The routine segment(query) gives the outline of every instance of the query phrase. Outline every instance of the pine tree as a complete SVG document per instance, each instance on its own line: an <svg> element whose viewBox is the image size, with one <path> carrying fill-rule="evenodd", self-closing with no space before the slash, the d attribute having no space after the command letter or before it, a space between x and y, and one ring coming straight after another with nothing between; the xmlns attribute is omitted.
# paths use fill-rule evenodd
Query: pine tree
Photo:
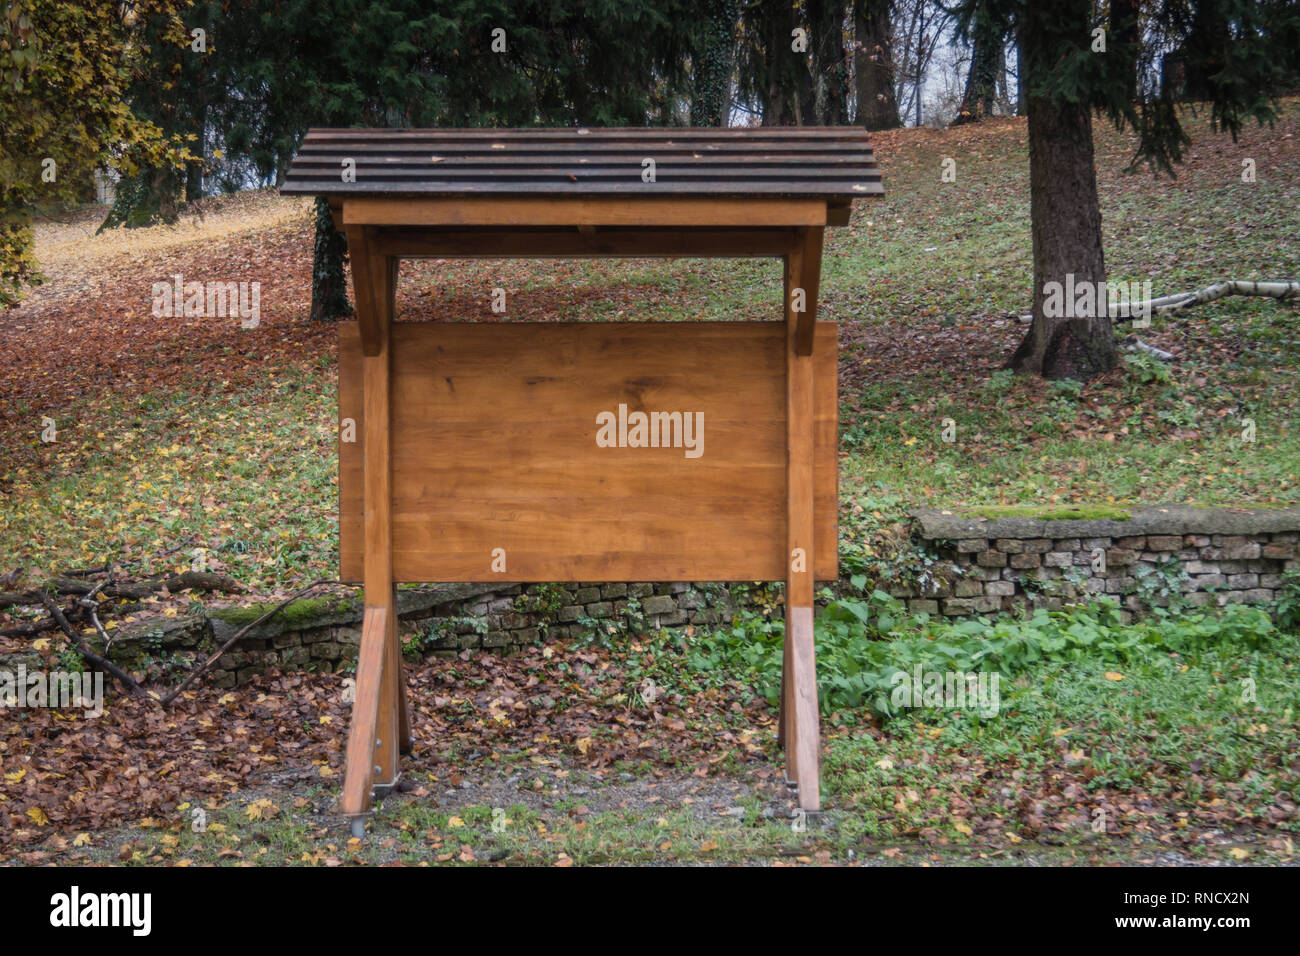
<svg viewBox="0 0 1300 956"><path fill-rule="evenodd" d="M1291 0L1136 0L1095 7L1091 0L964 0L956 9L969 22L981 6L1015 29L1028 118L1033 249L1033 324L1009 364L1016 369L1049 377L1086 379L1113 368L1118 360L1112 324L1103 303L1094 315L1045 315L1047 283L1104 283L1106 277L1091 122L1095 110L1139 135L1133 164L1172 174L1189 140L1181 124L1179 101L1198 100L1208 104L1213 127L1235 137L1248 119L1269 124L1276 116L1277 96L1297 79L1295 42L1300 25L1300 5Z"/></svg>

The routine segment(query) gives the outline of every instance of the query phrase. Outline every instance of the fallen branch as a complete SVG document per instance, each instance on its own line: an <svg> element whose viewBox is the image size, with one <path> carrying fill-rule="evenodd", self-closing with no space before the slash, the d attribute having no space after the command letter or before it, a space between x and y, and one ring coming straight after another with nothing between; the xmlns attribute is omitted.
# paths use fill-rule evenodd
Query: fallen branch
<svg viewBox="0 0 1300 956"><path fill-rule="evenodd" d="M48 617L42 620L21 624L0 630L0 637L25 637L58 629L58 623L51 618Z"/></svg>
<svg viewBox="0 0 1300 956"><path fill-rule="evenodd" d="M1148 310L1155 314L1167 314L1233 295L1270 297L1282 300L1300 297L1300 282L1282 281L1264 281L1228 280L1194 291L1161 297L1134 304L1117 303L1110 307L1111 315L1131 316L1134 311L1144 315Z"/></svg>
<svg viewBox="0 0 1300 956"><path fill-rule="evenodd" d="M292 595L238 631L207 659L195 668L181 684L160 700L161 706L166 707L214 664L249 631L272 617L294 601L321 585L338 583L333 579L323 579L315 582Z"/></svg>
<svg viewBox="0 0 1300 956"><path fill-rule="evenodd" d="M53 598L45 594L44 603L51 616L69 638L73 645L85 660L94 666L110 674L133 696L143 696L144 691L136 680L107 659L99 656L89 649L84 640L71 626L63 612Z"/></svg>
<svg viewBox="0 0 1300 956"><path fill-rule="evenodd" d="M1108 313L1113 318L1129 319L1154 314L1168 314L1233 295L1270 297L1281 300L1300 298L1300 281L1268 281L1226 280L1201 289L1159 297L1139 302L1118 301L1109 304ZM1032 314L1018 316L1021 322L1032 322Z"/></svg>
<svg viewBox="0 0 1300 956"><path fill-rule="evenodd" d="M43 595L52 590L59 595L89 595L102 591L106 596L130 599L142 599L164 589L172 593L186 589L201 591L219 591L225 593L240 593L244 588L235 580L223 575L204 572L188 571L166 577L137 582L112 583L107 579L94 586L87 581L69 577L54 578L44 589L32 589L25 592L0 592L0 607L15 605L34 605L43 603Z"/></svg>
<svg viewBox="0 0 1300 956"><path fill-rule="evenodd" d="M1170 362L1177 358L1174 354L1145 342L1136 336L1128 336L1123 340L1127 349L1131 351L1139 351L1151 356L1162 362Z"/></svg>

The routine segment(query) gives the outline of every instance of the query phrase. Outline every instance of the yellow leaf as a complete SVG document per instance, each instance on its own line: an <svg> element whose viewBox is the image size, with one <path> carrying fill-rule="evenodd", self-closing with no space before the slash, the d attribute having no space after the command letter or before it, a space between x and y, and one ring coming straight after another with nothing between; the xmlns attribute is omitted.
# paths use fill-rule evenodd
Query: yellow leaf
<svg viewBox="0 0 1300 956"><path fill-rule="evenodd" d="M5 781L11 783L18 783L22 781L28 769L24 768L12 773L5 774Z"/></svg>
<svg viewBox="0 0 1300 956"><path fill-rule="evenodd" d="M581 754L586 755L588 752L592 744L592 738L588 736L588 737L579 738L576 742L579 750Z"/></svg>
<svg viewBox="0 0 1300 956"><path fill-rule="evenodd" d="M79 834L73 839L73 847L82 847L91 845L91 836L87 833L84 832Z"/></svg>
<svg viewBox="0 0 1300 956"><path fill-rule="evenodd" d="M1230 856L1237 860L1245 860L1249 855L1249 851L1240 847L1235 847L1229 850Z"/></svg>
<svg viewBox="0 0 1300 956"><path fill-rule="evenodd" d="M452 816L448 821L447 826L451 828L457 828L466 826L463 819L458 816Z"/></svg>
<svg viewBox="0 0 1300 956"><path fill-rule="evenodd" d="M716 851L719 847L717 840L710 840L701 845L701 852L707 853Z"/></svg>
<svg viewBox="0 0 1300 956"><path fill-rule="evenodd" d="M1112 671L1107 671L1104 675L1107 680L1114 681L1120 681L1124 679L1124 675L1120 673Z"/></svg>
<svg viewBox="0 0 1300 956"><path fill-rule="evenodd" d="M46 826L49 822L48 818L42 809L38 807L32 807L27 810L26 815L39 826Z"/></svg>
<svg viewBox="0 0 1300 956"><path fill-rule="evenodd" d="M269 799L264 798L251 802L246 808L246 814L250 820L261 820L268 819L276 814L278 810Z"/></svg>
<svg viewBox="0 0 1300 956"><path fill-rule="evenodd" d="M963 823L959 822L954 825L954 827L957 831L968 836L972 835L973 831L971 827Z"/></svg>
<svg viewBox="0 0 1300 956"><path fill-rule="evenodd" d="M322 715L319 719L319 723L323 725L328 725L332 723L332 717L329 715Z"/></svg>
<svg viewBox="0 0 1300 956"><path fill-rule="evenodd" d="M40 638L32 642L32 647L38 651L46 651L50 646L50 640L47 638Z"/></svg>

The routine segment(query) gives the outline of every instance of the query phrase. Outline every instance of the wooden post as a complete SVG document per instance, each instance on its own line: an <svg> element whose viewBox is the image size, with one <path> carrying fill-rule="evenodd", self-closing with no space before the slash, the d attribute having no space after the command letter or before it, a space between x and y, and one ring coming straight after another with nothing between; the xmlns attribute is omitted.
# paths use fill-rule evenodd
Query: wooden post
<svg viewBox="0 0 1300 956"><path fill-rule="evenodd" d="M391 325L393 317L397 261L374 253L363 230L352 230L349 238L359 324L363 342L364 471L364 581L365 606L352 725L350 732L341 810L354 818L369 809L374 789L392 787L397 781L399 751L410 747L409 717L405 706L392 561L391 414Z"/></svg>
<svg viewBox="0 0 1300 956"><path fill-rule="evenodd" d="M820 741L813 622L814 567L814 496L813 475L814 447L812 330L815 324L822 238L821 227L802 230L796 247L787 255L785 271L787 344L786 352L787 436L787 534L786 631L783 664L782 717L787 775L797 783L801 809L820 811L819 777ZM802 299L803 310L796 309Z"/></svg>

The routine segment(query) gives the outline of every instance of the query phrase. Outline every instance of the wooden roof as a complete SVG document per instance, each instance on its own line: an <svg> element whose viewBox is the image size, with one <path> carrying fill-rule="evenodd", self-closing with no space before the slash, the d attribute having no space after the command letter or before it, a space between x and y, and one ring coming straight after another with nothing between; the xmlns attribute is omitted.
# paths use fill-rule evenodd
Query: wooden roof
<svg viewBox="0 0 1300 956"><path fill-rule="evenodd" d="M865 131L855 127L742 128L738 129L695 128L509 129L310 129L281 186L284 193L333 196L402 196L665 197L800 198L844 202L858 197L883 194L881 177ZM344 182L342 175L344 159L355 160L355 182ZM655 182L643 182L643 160L655 160Z"/></svg>

